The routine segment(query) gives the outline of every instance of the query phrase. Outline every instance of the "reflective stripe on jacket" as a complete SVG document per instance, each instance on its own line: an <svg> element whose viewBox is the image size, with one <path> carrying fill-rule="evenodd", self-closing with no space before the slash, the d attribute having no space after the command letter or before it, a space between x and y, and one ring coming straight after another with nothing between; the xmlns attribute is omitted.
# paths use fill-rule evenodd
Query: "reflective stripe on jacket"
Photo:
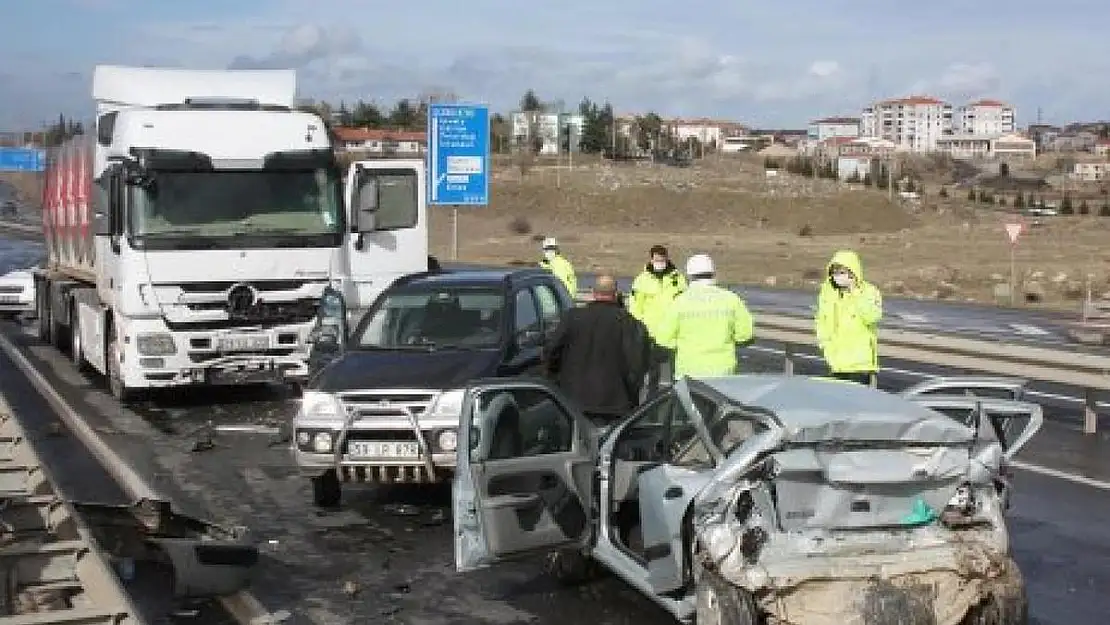
<svg viewBox="0 0 1110 625"><path fill-rule="evenodd" d="M659 327L658 341L661 345L675 350L674 377L731 375L737 371L737 346L752 339L754 332L754 321L742 298L728 290L711 284L694 282L666 310Z"/></svg>
<svg viewBox="0 0 1110 625"><path fill-rule="evenodd" d="M670 271L660 275L647 270L639 274L633 282L629 302L629 312L644 324L653 340L657 342L660 326L667 309L679 294L685 291L688 285L684 276L672 267Z"/></svg>
<svg viewBox="0 0 1110 625"><path fill-rule="evenodd" d="M865 280L859 255L852 251L843 250L835 253L826 268L825 279L820 288L815 326L816 336L826 362L833 373L878 372L878 324L882 317L882 299L880 291ZM831 282L830 271L833 265L841 265L848 268L855 275L855 285L851 291L844 291L835 287Z"/></svg>

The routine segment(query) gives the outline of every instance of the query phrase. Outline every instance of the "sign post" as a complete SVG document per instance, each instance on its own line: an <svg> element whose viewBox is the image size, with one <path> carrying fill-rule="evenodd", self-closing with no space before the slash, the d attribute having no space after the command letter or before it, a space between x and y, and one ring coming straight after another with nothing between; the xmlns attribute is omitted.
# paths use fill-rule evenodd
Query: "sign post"
<svg viewBox="0 0 1110 625"><path fill-rule="evenodd" d="M428 196L430 205L452 207L452 260L458 260L458 211L460 206L485 206L489 204L490 138L489 108L483 105L451 104L431 104L428 109Z"/></svg>
<svg viewBox="0 0 1110 625"><path fill-rule="evenodd" d="M1016 280L1016 266L1015 253L1018 239L1023 230L1023 224L1018 222L1005 223L1005 229L1009 238L1010 244L1010 292L1011 306L1016 305L1016 291L1017 287Z"/></svg>

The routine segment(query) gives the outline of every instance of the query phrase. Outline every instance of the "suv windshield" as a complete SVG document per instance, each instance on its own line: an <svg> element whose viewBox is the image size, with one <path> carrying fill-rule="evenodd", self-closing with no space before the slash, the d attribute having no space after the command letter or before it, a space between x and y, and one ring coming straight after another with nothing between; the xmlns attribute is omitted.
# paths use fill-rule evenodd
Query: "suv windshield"
<svg viewBox="0 0 1110 625"><path fill-rule="evenodd" d="M268 171L264 170L199 172L158 171L151 189L132 187L133 206L130 212L130 228L132 236L152 241L168 238L244 237L274 235L312 236L334 235L340 232L342 203L337 174L322 169L313 171Z"/></svg>
<svg viewBox="0 0 1110 625"><path fill-rule="evenodd" d="M399 290L388 294L360 325L355 347L368 349L425 348L452 348L469 349L497 347L501 342L505 299L502 289L486 287L457 287L448 286L435 289L425 287Z"/></svg>

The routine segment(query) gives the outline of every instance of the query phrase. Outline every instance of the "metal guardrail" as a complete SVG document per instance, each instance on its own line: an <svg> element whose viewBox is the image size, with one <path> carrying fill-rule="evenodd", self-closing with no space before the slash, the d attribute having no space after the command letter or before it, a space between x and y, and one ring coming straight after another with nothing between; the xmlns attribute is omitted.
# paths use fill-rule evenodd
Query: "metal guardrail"
<svg viewBox="0 0 1110 625"><path fill-rule="evenodd" d="M0 394L0 584L0 625L79 624L142 625L142 620L104 554L94 540L89 528L78 515L74 507L60 495L51 476L17 422L6 399Z"/></svg>
<svg viewBox="0 0 1110 625"><path fill-rule="evenodd" d="M879 333L879 352L881 357L890 358L940 367L960 369L1059 384L1084 389L1084 433L1093 434L1098 429L1097 395L1110 391L1110 357L1096 354L1073 352L921 332L882 328ZM756 339L783 344L785 354L784 372L792 375L800 348L817 348L812 318L756 313ZM589 292L578 292L575 302L582 304L590 300Z"/></svg>

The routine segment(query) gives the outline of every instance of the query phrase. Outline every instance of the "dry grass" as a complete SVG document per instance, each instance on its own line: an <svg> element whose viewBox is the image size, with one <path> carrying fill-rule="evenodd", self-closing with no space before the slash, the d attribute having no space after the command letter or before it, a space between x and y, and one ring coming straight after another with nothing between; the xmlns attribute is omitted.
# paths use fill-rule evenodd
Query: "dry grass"
<svg viewBox="0 0 1110 625"><path fill-rule="evenodd" d="M849 247L862 253L867 277L891 295L974 301L1009 300L1003 291L1009 279L1010 248L1003 224L1014 217L966 203L962 197L910 206L890 201L883 192L782 174L778 179L766 179L760 160L721 158L686 169L646 165L611 165L594 162L558 172L551 164L534 163L523 176L518 166L503 162L495 173L490 207L460 210L460 260L495 263L532 263L538 256L538 239L545 235L558 235L566 253L580 270L606 269L632 275L642 265L647 248L656 243L667 244L678 261L695 252L712 253L724 279L741 283L809 287L834 250ZM1090 273L1096 295L1110 289L1110 264L1101 250L1110 232L1110 217L1055 217L1025 232L1015 252L1023 298L1027 291L1033 303L1077 310ZM443 259L451 258L450 210L432 209L432 249Z"/></svg>

